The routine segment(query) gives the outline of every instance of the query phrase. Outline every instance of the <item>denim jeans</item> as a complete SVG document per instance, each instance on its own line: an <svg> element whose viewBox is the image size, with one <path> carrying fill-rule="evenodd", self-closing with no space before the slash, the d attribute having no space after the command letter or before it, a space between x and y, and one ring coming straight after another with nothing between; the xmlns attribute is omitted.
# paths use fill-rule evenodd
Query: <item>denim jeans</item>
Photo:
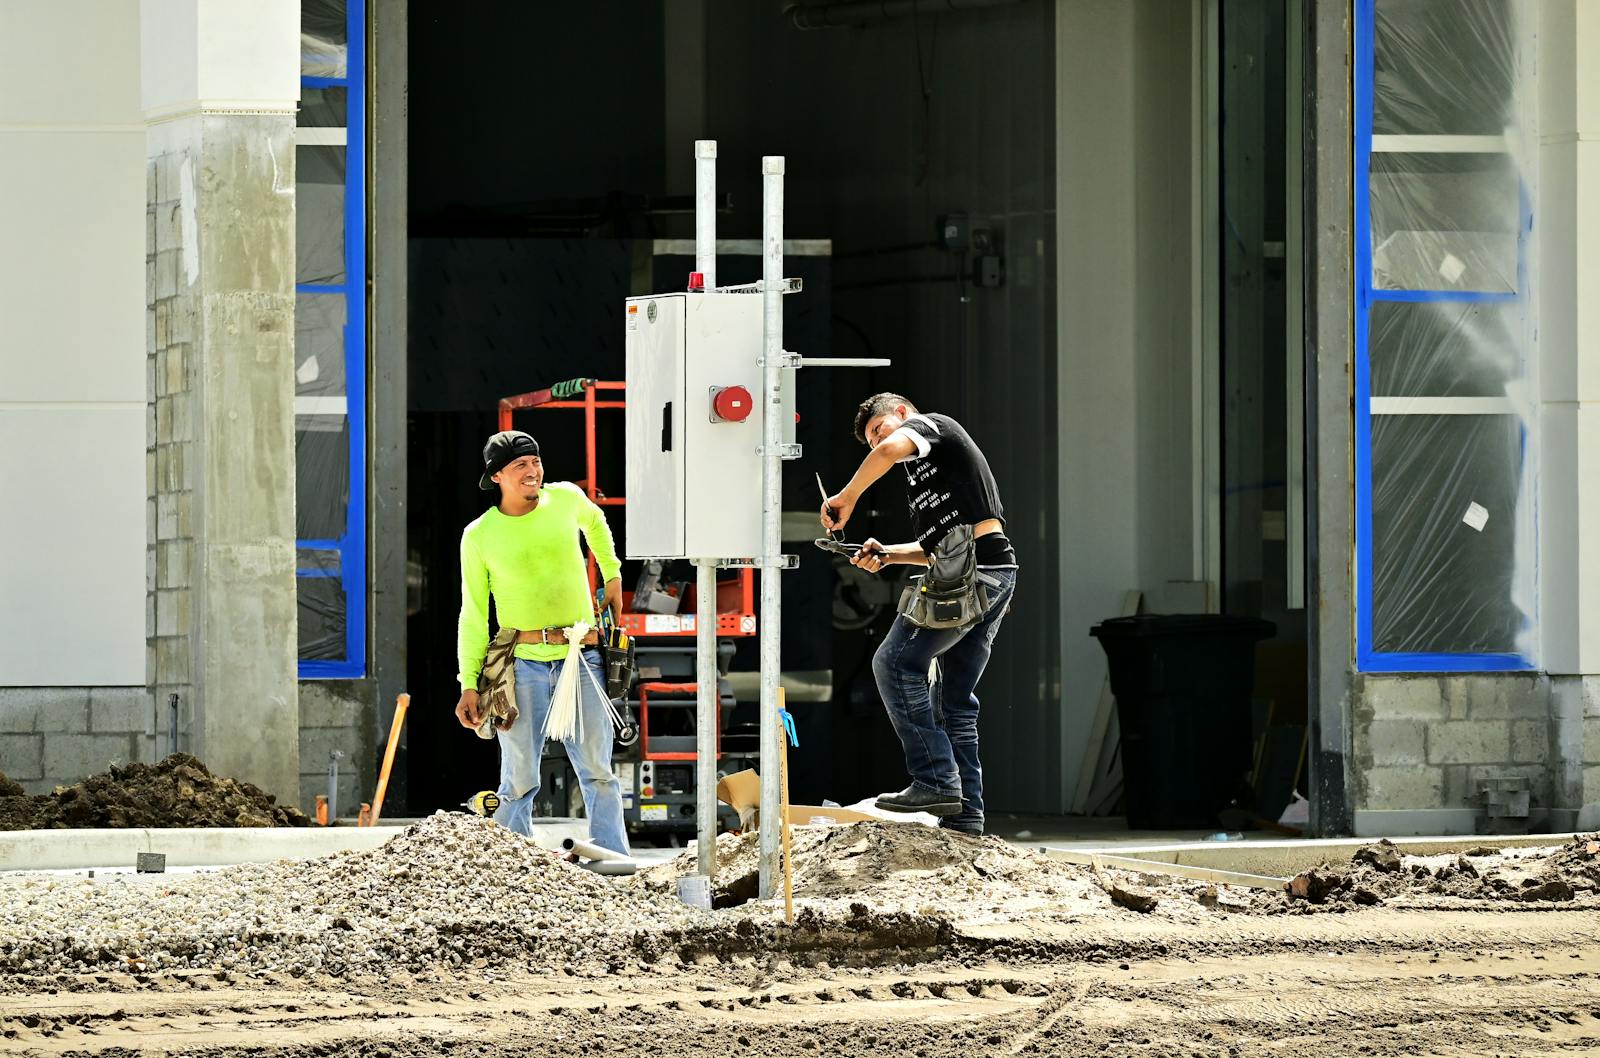
<svg viewBox="0 0 1600 1058"><path fill-rule="evenodd" d="M501 750L500 806L493 818L518 834L530 836L534 802L540 790L540 768L553 689L561 671L563 661L545 662L517 658L515 662L515 688L519 717L510 730L497 732ZM608 703L588 674L579 673L579 721L577 738L563 742L580 786L589 823L590 841L624 855L630 852L623 820L619 781L612 770L613 729ZM582 654L586 666L603 688L606 677L598 649L585 649Z"/></svg>
<svg viewBox="0 0 1600 1058"><path fill-rule="evenodd" d="M991 655L993 641L1014 594L1017 572L1013 569L985 570L1002 582L983 618L965 629L934 630L917 627L898 616L872 661L877 685L892 724L902 744L912 785L927 791L962 799L960 814L942 820L944 827L980 833L985 822L978 728L979 699L974 691ZM938 659L937 682L930 682L930 666Z"/></svg>

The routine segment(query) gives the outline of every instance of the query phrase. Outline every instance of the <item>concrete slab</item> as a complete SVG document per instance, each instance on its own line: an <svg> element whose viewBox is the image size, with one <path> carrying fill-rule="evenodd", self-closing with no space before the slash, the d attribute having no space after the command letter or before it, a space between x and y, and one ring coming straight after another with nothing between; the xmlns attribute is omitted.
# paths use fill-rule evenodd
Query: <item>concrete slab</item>
<svg viewBox="0 0 1600 1058"><path fill-rule="evenodd" d="M387 824L374 827L119 829L65 829L6 832L0 835L0 872L97 869L132 867L139 852L166 853L168 868L267 862L282 859L309 859L339 852L374 849L406 828ZM557 818L538 820L533 839L542 847L557 850L565 838L587 836L587 820Z"/></svg>

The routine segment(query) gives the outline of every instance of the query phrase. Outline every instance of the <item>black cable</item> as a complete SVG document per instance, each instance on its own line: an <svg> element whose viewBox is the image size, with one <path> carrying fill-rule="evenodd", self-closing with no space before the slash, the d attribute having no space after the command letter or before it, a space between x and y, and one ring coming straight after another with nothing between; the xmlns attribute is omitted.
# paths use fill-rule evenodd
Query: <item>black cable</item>
<svg viewBox="0 0 1600 1058"><path fill-rule="evenodd" d="M914 187L925 187L930 162L929 152L931 116L930 97L925 76L920 36L920 19L917 5L913 4L912 11L913 35L917 61L917 68L922 114L919 149L917 160L917 174L914 181Z"/></svg>

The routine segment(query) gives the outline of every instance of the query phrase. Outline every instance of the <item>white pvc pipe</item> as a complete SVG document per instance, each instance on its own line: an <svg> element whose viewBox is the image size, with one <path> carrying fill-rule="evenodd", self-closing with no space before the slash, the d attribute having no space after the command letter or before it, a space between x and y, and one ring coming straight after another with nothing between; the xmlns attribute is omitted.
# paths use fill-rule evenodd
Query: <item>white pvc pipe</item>
<svg viewBox="0 0 1600 1058"><path fill-rule="evenodd" d="M715 290L716 250L716 171L717 145L715 140L696 140L695 145L696 169L696 271L703 274L706 293Z"/></svg>
<svg viewBox="0 0 1600 1058"><path fill-rule="evenodd" d="M709 560L697 561L696 666L698 684L696 718L696 823L698 872L710 879L715 875L716 781L716 731L719 721L720 700L717 685L716 648L716 564ZM706 294L715 291L716 243L716 141L699 139L695 144L696 170L696 271L702 273Z"/></svg>
<svg viewBox="0 0 1600 1058"><path fill-rule="evenodd" d="M885 358L851 358L829 357L802 357L799 362L799 367L853 367L874 368L891 366L892 360Z"/></svg>
<svg viewBox="0 0 1600 1058"><path fill-rule="evenodd" d="M606 876L628 876L636 873L639 866L634 860L592 860L581 864L584 868L596 874Z"/></svg>
<svg viewBox="0 0 1600 1058"><path fill-rule="evenodd" d="M575 853L590 860L633 863L632 858L583 839L565 838L562 844L564 850Z"/></svg>
<svg viewBox="0 0 1600 1058"><path fill-rule="evenodd" d="M781 447L784 442L781 361L783 349L782 335L783 207L785 160L780 156L763 157L763 302L764 410L761 597L759 628L761 686L760 705L760 764L759 891L761 899L770 899L776 895L781 834L779 740L783 736L777 713L781 657L780 568L781 555L782 469Z"/></svg>

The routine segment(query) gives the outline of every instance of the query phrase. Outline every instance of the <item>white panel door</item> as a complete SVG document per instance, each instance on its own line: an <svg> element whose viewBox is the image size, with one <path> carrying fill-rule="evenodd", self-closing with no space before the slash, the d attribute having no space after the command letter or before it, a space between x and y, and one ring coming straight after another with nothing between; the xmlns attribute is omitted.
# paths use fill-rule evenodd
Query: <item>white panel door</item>
<svg viewBox="0 0 1600 1058"><path fill-rule="evenodd" d="M629 299L626 304L626 486L627 512L624 551L629 559L683 558L685 525L683 495L685 443L684 414L684 294Z"/></svg>

